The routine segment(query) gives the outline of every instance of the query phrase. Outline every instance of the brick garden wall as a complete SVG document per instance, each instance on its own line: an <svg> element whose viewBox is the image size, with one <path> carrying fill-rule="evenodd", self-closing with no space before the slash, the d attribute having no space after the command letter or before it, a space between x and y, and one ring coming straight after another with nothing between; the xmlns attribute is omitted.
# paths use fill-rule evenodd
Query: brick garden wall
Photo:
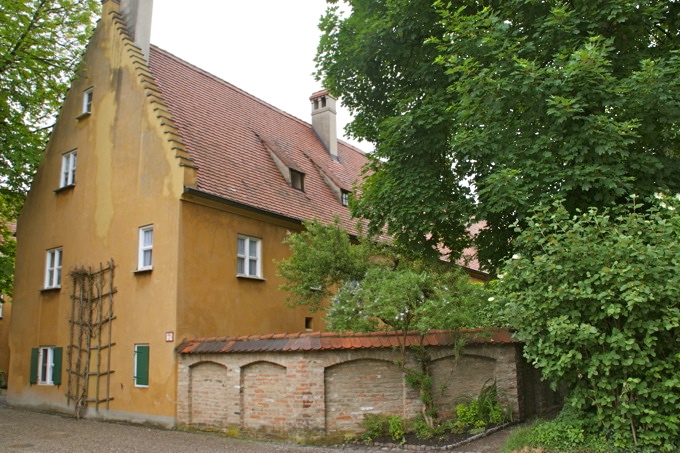
<svg viewBox="0 0 680 453"><path fill-rule="evenodd" d="M391 348L376 349L361 348L346 350L330 350L280 351L179 354L179 374L177 424L222 429L256 430L279 433L289 436L315 436L341 432L359 432L364 415L370 413L393 414L409 418L417 415L421 406L417 392L405 384L403 374L395 363L400 357L398 351ZM483 385L495 382L501 402L512 410L517 420L541 411L549 398L542 396L546 388L534 386L537 376L521 357L521 347L515 343L467 344L457 362L452 347L429 347L436 401L439 408L450 411L460 402L477 396Z"/></svg>

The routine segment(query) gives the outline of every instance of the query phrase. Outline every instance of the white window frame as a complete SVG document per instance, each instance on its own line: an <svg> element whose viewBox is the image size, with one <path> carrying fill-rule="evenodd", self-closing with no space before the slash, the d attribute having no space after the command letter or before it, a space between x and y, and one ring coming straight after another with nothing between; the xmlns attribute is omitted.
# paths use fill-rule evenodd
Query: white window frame
<svg viewBox="0 0 680 453"><path fill-rule="evenodd" d="M82 105L82 114L84 115L93 113L92 112L93 91L93 87L89 88L83 92Z"/></svg>
<svg viewBox="0 0 680 453"><path fill-rule="evenodd" d="M54 365L54 347L39 347L38 364L38 375L37 377L39 385L54 385L53 375Z"/></svg>
<svg viewBox="0 0 680 453"><path fill-rule="evenodd" d="M262 278L262 239L243 235L238 235L237 242L237 276L241 277L258 278ZM251 244L255 244L255 256L251 252ZM243 242L243 248L238 247Z"/></svg>
<svg viewBox="0 0 680 453"><path fill-rule="evenodd" d="M44 281L44 288L46 289L61 288L62 258L63 260L63 252L62 247L47 250L46 259Z"/></svg>
<svg viewBox="0 0 680 453"><path fill-rule="evenodd" d="M3 317L3 309L4 303L1 299L0 302L0 319L4 318Z"/></svg>
<svg viewBox="0 0 680 453"><path fill-rule="evenodd" d="M138 243L138 261L137 270L140 271L153 269L153 225L148 225L139 228ZM146 235L149 231L151 234L151 239L150 243L145 243ZM148 257L148 263L145 258Z"/></svg>
<svg viewBox="0 0 680 453"><path fill-rule="evenodd" d="M62 162L60 180L60 188L66 187L70 186L75 185L75 178L77 159L77 154L76 150L65 153L62 157Z"/></svg>

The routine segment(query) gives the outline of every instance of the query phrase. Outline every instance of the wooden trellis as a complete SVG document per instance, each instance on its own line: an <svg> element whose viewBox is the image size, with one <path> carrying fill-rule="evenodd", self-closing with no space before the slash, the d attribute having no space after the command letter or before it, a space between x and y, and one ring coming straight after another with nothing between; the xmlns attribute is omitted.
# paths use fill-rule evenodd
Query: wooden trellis
<svg viewBox="0 0 680 453"><path fill-rule="evenodd" d="M112 324L116 318L113 313L115 288L114 283L114 263L112 259L105 267L101 263L98 270L82 267L73 269L70 273L73 285L69 320L70 326L70 342L67 351L68 368L67 403L74 404L75 416L79 419L86 409L89 403L94 403L97 412L102 404L106 404L105 408L109 410L109 402L113 399L110 395L110 379L113 372L111 368L111 349L116 344L112 342Z"/></svg>

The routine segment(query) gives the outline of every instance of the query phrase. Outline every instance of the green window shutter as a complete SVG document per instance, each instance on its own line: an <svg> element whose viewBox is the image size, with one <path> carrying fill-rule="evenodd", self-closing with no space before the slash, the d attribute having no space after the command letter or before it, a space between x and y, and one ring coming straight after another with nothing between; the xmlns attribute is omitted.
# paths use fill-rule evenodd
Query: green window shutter
<svg viewBox="0 0 680 453"><path fill-rule="evenodd" d="M62 364L63 348L59 347L55 347L53 350L53 364L52 377L54 385L61 385Z"/></svg>
<svg viewBox="0 0 680 453"><path fill-rule="evenodd" d="M136 345L135 348L135 385L140 386L148 386L149 382L149 345Z"/></svg>
<svg viewBox="0 0 680 453"><path fill-rule="evenodd" d="M38 384L38 370L39 352L39 348L31 348L30 373L30 384Z"/></svg>

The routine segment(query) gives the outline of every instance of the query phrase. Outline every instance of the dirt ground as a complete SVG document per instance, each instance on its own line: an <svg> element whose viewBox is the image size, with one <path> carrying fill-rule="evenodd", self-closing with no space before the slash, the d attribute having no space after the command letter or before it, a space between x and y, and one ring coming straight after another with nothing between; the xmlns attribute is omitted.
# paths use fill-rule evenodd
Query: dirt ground
<svg viewBox="0 0 680 453"><path fill-rule="evenodd" d="M357 445L349 445L334 447L308 447L286 443L256 442L247 440L233 439L218 435L157 429L144 426L86 420L78 421L71 417L23 410L7 407L4 395L0 396L0 452L159 452L168 453L177 452L206 453L216 452L245 453L274 452L297 453L317 453L339 451L368 452L399 452L412 451L393 446L373 447ZM461 453L498 453L513 428L508 428L450 451Z"/></svg>

